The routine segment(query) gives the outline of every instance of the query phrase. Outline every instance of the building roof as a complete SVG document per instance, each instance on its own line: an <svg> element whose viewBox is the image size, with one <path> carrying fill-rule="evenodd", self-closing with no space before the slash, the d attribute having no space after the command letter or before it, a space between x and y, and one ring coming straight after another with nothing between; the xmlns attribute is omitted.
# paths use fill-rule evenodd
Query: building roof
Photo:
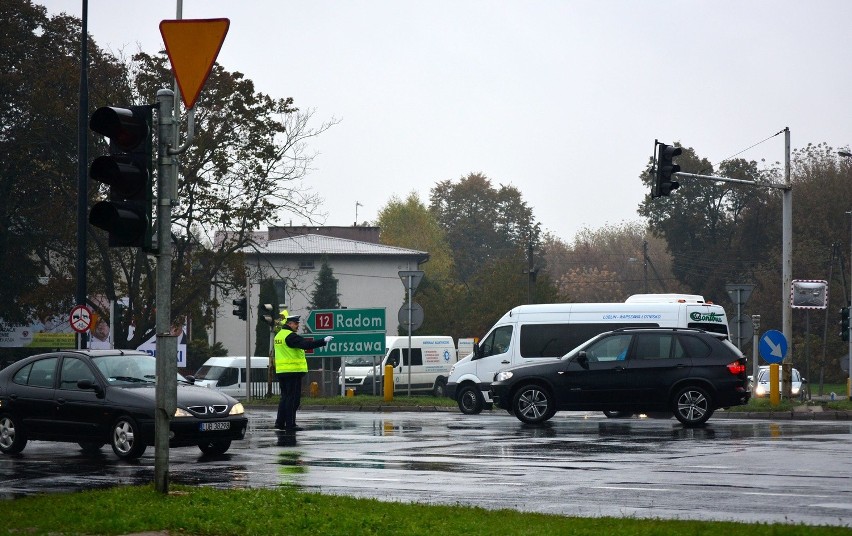
<svg viewBox="0 0 852 536"><path fill-rule="evenodd" d="M288 238L270 240L264 245L243 248L242 251L247 254L274 254L297 255L355 255L378 256L411 256L424 257L417 262L425 262L428 258L428 252L385 245L313 234L307 234Z"/></svg>

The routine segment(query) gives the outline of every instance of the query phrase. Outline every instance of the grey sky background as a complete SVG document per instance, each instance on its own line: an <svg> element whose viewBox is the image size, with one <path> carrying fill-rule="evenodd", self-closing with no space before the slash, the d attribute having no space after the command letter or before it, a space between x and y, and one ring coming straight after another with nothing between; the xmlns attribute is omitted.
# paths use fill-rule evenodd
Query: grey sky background
<svg viewBox="0 0 852 536"><path fill-rule="evenodd" d="M335 116L342 121L310 145L319 154L305 183L324 199L325 225L352 225L356 218L372 222L391 197L416 191L425 204L434 183L481 171L494 183L517 186L544 228L569 243L579 230L639 220L636 210L646 191L639 178L652 154L654 141L681 142L715 164L765 139L770 139L738 155L749 160L784 163L784 135L770 137L789 126L793 150L823 141L836 148L850 147L852 2L841 0L586 1L504 0L337 0L283 1L184 0L183 19L228 17L232 23L217 61L230 71L240 71L256 83L256 89L277 98L294 97L296 107L314 109L316 125ZM115 51L155 53L163 47L158 22L176 18L177 0L89 0L89 32L100 46ZM82 14L82 0L42 0L50 13ZM308 223L284 214L282 223Z"/></svg>

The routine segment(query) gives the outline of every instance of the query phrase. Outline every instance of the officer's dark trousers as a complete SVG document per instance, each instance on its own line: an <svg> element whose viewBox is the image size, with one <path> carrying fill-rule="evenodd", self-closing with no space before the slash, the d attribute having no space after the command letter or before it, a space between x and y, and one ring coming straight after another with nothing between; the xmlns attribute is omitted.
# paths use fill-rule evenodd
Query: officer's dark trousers
<svg viewBox="0 0 852 536"><path fill-rule="evenodd" d="M279 405L278 412L275 424L276 428L291 428L296 426L296 413L300 405L302 379L306 374L302 372L295 372L291 373L278 373L277 376L281 393L281 399Z"/></svg>

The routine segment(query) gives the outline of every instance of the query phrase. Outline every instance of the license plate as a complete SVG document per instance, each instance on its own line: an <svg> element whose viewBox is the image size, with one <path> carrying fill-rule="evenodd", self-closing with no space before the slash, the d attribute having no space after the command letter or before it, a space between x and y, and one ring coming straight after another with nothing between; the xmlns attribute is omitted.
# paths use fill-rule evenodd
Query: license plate
<svg viewBox="0 0 852 536"><path fill-rule="evenodd" d="M230 422L204 422L200 424L200 431L228 430L230 427Z"/></svg>

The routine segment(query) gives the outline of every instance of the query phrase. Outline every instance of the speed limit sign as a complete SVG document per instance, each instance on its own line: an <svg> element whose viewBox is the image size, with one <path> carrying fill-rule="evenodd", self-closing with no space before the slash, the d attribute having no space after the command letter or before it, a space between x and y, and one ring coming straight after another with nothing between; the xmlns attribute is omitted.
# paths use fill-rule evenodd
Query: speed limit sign
<svg viewBox="0 0 852 536"><path fill-rule="evenodd" d="M77 305L71 310L69 322L73 330L78 333L84 333L90 329L92 320L92 312L86 305Z"/></svg>

